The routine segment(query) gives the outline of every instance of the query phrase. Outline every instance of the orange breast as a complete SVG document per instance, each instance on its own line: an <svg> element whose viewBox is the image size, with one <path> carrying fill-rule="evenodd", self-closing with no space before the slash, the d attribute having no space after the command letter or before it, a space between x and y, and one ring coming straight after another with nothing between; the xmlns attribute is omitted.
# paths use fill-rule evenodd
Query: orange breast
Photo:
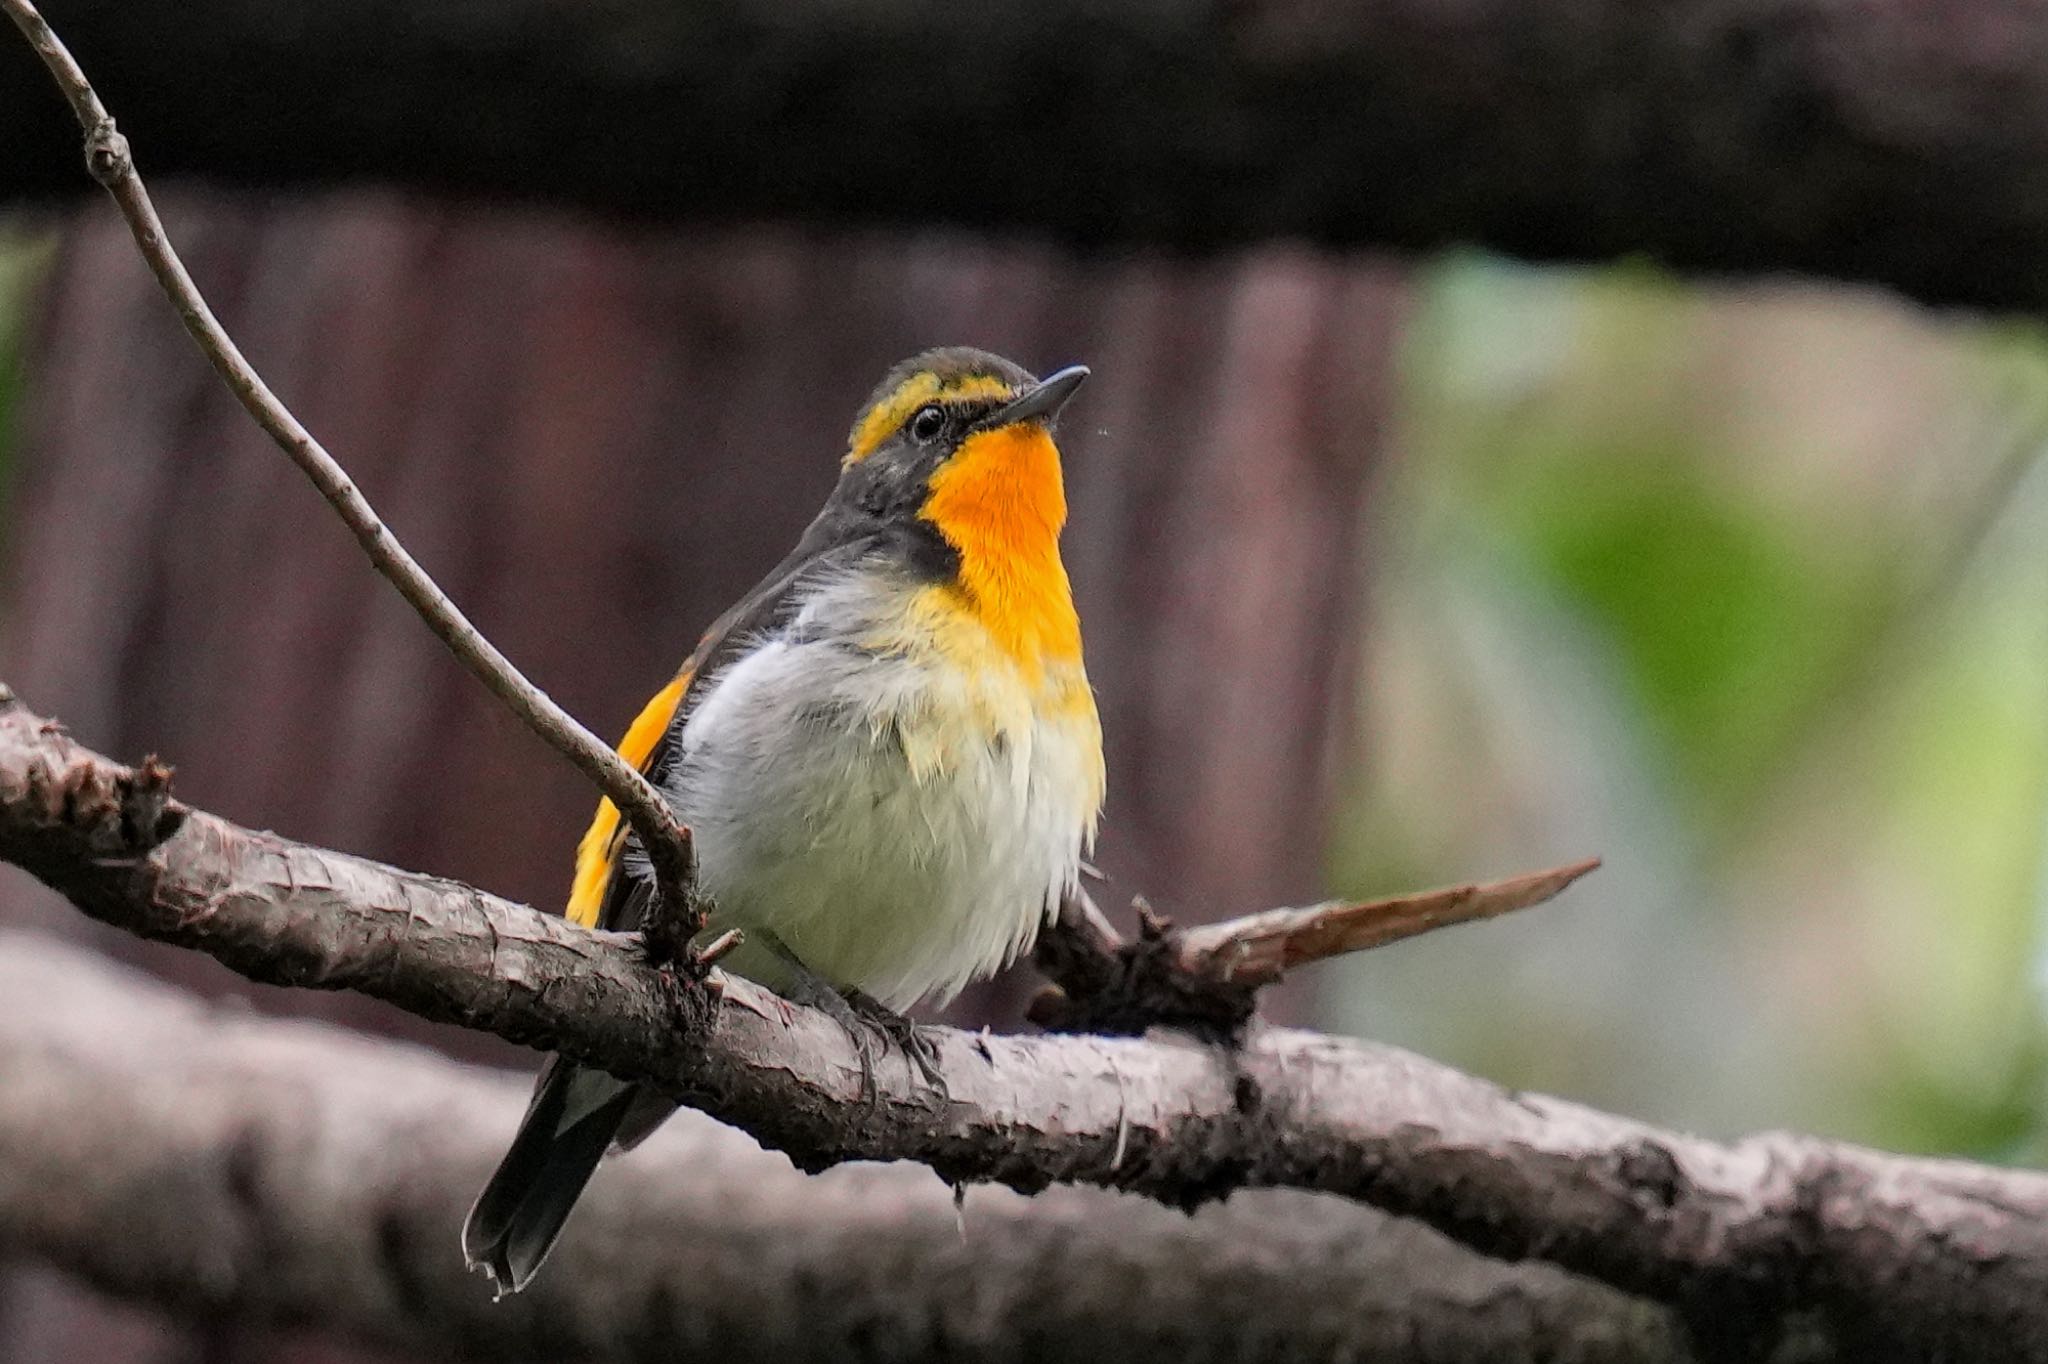
<svg viewBox="0 0 2048 1364"><path fill-rule="evenodd" d="M960 553L958 592L992 637L1035 682L1048 664L1080 659L1081 633L1057 542L1067 511L1057 448L1048 434L1034 423L974 434L932 476L923 514Z"/></svg>

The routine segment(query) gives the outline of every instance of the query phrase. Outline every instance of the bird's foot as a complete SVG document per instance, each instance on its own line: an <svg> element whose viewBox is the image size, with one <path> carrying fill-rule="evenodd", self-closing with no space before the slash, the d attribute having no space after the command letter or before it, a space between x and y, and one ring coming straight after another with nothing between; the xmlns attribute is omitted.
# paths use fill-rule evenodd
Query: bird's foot
<svg viewBox="0 0 2048 1364"><path fill-rule="evenodd" d="M847 1035L856 1052L861 1073L860 1096L862 1104L871 1111L879 1105L879 1094L875 1073L875 1034L842 993L827 981L804 968L793 975L793 983L790 993L795 1002L814 1008L833 1018Z"/></svg>
<svg viewBox="0 0 2048 1364"><path fill-rule="evenodd" d="M791 971L790 997L796 1002L820 1010L840 1024L855 1048L861 1071L861 1101L871 1110L880 1105L875 1073L876 1033L896 1044L943 1100L948 1091L937 1063L937 1049L922 1027L856 988L841 989L810 969L774 935L762 933L761 938Z"/></svg>
<svg viewBox="0 0 2048 1364"><path fill-rule="evenodd" d="M927 1083L944 1099L948 1097L947 1087L938 1063L938 1051L929 1030L856 988L844 992L851 1010L896 1044L917 1068Z"/></svg>

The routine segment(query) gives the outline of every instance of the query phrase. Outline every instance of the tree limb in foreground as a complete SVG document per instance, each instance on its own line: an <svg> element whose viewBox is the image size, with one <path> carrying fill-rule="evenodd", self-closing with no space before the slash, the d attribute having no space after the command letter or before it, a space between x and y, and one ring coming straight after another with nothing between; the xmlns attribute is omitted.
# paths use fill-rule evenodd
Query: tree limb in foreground
<svg viewBox="0 0 2048 1364"><path fill-rule="evenodd" d="M265 187L371 180L686 220L949 224L1126 248L1215 248L1275 238L1416 250L1471 242L1541 261L1645 256L1685 270L1802 274L1886 284L1927 301L2037 310L2048 304L2048 7L2005 0L1945 0L1942 4L1716 0L1380 0L1100 3L1096 0L840 0L810 4L438 0L185 0L177 5L65 0L56 17L158 172ZM0 48L0 198L76 193L76 147L22 55Z"/></svg>
<svg viewBox="0 0 2048 1364"><path fill-rule="evenodd" d="M453 1229L510 1135L528 1093L526 1078L487 1074L417 1049L199 1001L81 949L31 935L0 933L0 1254L29 1253L190 1321L316 1325L424 1356L639 1361L762 1359L825 1361L885 1352L901 1364L994 1364L1025 1359L1108 1358L1143 1364L1265 1359L1693 1364L1700 1359L1674 1313L1542 1265L1505 1266L1462 1250L1426 1229L1329 1196L1262 1190L1186 1217L1135 1197L1067 1187L1029 1198L986 1187L969 1193L961 1220L943 1183L913 1165L846 1167L813 1178L700 1114L682 1113L631 1157L609 1163L585 1195L545 1276L501 1303L455 1254Z"/></svg>
<svg viewBox="0 0 2048 1364"><path fill-rule="evenodd" d="M10 699L0 711L0 857L27 868L95 917L140 935L202 950L257 981L360 991L425 1017L485 1030L659 1085L815 1170L852 1159L918 1160L953 1182L998 1182L1029 1193L1056 1182L1109 1185L1189 1208L1244 1188L1284 1186L1342 1195L1421 1220L1489 1256L1539 1259L1678 1309L1697 1330L1736 1334L1790 1311L1814 1312L1864 1359L2037 1359L2048 1347L2048 1175L1886 1155L1795 1136L1769 1134L1722 1146L1545 1097L1514 1093L1390 1048L1293 1031L1257 1030L1236 1050L1172 1037L1005 1037L939 1032L938 1056L952 1100L939 1106L908 1071L885 1066L872 1110L858 1103L859 1061L839 1027L739 979L721 978L723 1002L645 965L621 936L589 932L467 887L247 830L168 802L163 768L125 769L90 752Z"/></svg>

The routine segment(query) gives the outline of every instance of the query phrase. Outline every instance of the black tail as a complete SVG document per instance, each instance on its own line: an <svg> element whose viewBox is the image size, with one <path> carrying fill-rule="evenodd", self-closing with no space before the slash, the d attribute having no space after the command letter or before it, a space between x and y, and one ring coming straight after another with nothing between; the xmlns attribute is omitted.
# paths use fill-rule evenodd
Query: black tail
<svg viewBox="0 0 2048 1364"><path fill-rule="evenodd" d="M638 1087L593 1069L552 1057L543 1071L520 1131L467 1217L461 1238L469 1266L486 1270L501 1293L522 1290L546 1258L583 1189L635 1103Z"/></svg>

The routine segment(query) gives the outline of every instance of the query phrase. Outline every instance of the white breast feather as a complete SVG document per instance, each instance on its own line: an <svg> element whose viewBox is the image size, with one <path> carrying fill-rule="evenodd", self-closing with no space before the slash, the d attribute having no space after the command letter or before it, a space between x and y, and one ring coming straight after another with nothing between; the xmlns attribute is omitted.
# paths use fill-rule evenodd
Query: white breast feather
<svg viewBox="0 0 2048 1364"><path fill-rule="evenodd" d="M1023 951L1076 877L1100 795L1099 738L1092 707L1045 707L1013 663L962 670L927 649L880 655L855 648L883 611L900 609L912 588L871 578L829 583L811 593L792 625L713 677L686 722L668 793L695 837L705 884L717 907L710 928L769 929L815 973L902 1010L927 994L943 1001ZM787 988L787 970L756 941L727 958L727 965L774 988Z"/></svg>

